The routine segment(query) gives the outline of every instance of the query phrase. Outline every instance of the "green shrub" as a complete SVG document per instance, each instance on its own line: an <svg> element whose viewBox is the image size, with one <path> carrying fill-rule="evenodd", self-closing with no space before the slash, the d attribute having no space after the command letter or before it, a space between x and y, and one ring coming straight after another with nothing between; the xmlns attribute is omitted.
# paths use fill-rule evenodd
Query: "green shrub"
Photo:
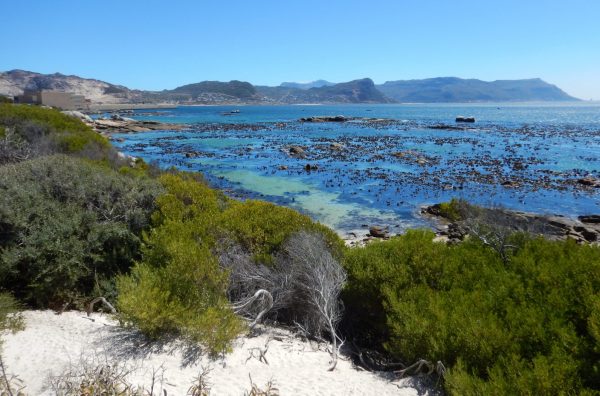
<svg viewBox="0 0 600 396"><path fill-rule="evenodd" d="M435 362L442 361L448 369L445 378L446 389L452 394L558 394L600 389L600 350L598 342L598 297L600 293L600 247L580 246L572 242L552 242L541 239L520 238L521 243L507 264L492 250L474 240L451 246L432 242L433 232L412 231L401 237L347 251L346 263L350 279L343 298L350 317L346 319L345 328L351 328L358 339L384 349L395 358L410 363L422 358Z"/></svg>
<svg viewBox="0 0 600 396"><path fill-rule="evenodd" d="M45 155L55 153L78 153L96 159L108 158L114 150L107 139L91 129L80 120L74 117L66 115L57 110L35 106L4 104L0 104L0 124L4 129L9 128L18 136L29 144L33 156Z"/></svg>
<svg viewBox="0 0 600 396"><path fill-rule="evenodd" d="M460 199L452 198L450 202L443 202L438 205L439 215L451 221L457 221L462 220L468 215L472 215L472 212L476 211L477 207L469 204L466 200Z"/></svg>
<svg viewBox="0 0 600 396"><path fill-rule="evenodd" d="M262 201L249 200L242 202L232 202L219 219L219 225L225 234L242 245L244 249L252 253L256 261L268 264L272 263L273 254L277 252L285 240L294 233L302 230L319 232L325 235L329 246L338 256L342 249L342 243L339 237L328 228L312 221L308 216L301 214L294 210Z"/></svg>
<svg viewBox="0 0 600 396"><path fill-rule="evenodd" d="M109 289L110 280L118 273L128 271L135 258L139 257L141 232L149 225L150 215L153 211L155 198L163 189L153 180L128 177L106 168L98 166L83 160L64 156L49 156L23 162L15 165L0 167L0 285L28 303L41 307L53 306L80 296L89 295L95 289Z"/></svg>
<svg viewBox="0 0 600 396"><path fill-rule="evenodd" d="M241 330L241 322L228 306L226 294L228 275L220 266L209 248L214 239L211 235L212 225L221 205L225 204L224 198L204 184L196 181L191 175L165 175L160 178L168 192L157 199L158 209L153 217L155 226L146 236L143 260L134 267L131 274L118 279L118 306L124 320L134 325L150 338L157 338L167 333L181 334L205 345L211 353L218 353L228 348L231 341Z"/></svg>

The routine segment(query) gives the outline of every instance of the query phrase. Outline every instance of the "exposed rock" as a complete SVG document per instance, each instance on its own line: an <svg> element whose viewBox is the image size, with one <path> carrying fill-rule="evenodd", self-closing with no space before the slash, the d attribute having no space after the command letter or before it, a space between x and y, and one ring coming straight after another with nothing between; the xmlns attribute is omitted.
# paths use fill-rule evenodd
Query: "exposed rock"
<svg viewBox="0 0 600 396"><path fill-rule="evenodd" d="M280 170L287 170L288 168L289 167L285 165L281 165L277 168Z"/></svg>
<svg viewBox="0 0 600 396"><path fill-rule="evenodd" d="M457 122L474 123L476 118L472 117L457 116L455 120Z"/></svg>
<svg viewBox="0 0 600 396"><path fill-rule="evenodd" d="M579 216L578 219L583 223L589 223L596 224L600 224L600 215L586 215L582 216Z"/></svg>
<svg viewBox="0 0 600 396"><path fill-rule="evenodd" d="M511 180L506 180L501 183L502 186L509 188L515 188L519 187L519 183L515 181Z"/></svg>
<svg viewBox="0 0 600 396"><path fill-rule="evenodd" d="M317 123L322 122L345 122L349 120L349 119L342 115L337 115L339 116L317 116L302 118L300 118L299 122L313 122Z"/></svg>
<svg viewBox="0 0 600 396"><path fill-rule="evenodd" d="M594 230L594 229L583 226L576 226L578 227L574 227L574 230L582 236L588 242L594 242L598 240L599 238L598 231Z"/></svg>
<svg viewBox="0 0 600 396"><path fill-rule="evenodd" d="M597 179L591 176L588 176L577 180L578 183L582 185L587 186L598 188L600 188L600 180Z"/></svg>
<svg viewBox="0 0 600 396"><path fill-rule="evenodd" d="M94 122L92 118L85 114L81 112L77 111L62 111L62 113L79 119L86 123L90 124Z"/></svg>
<svg viewBox="0 0 600 396"><path fill-rule="evenodd" d="M335 143L331 143L329 147L330 149L336 151L340 151L344 149L345 147L345 146L339 143L333 142Z"/></svg>
<svg viewBox="0 0 600 396"><path fill-rule="evenodd" d="M304 149L302 147L293 145L295 146L289 146L288 153L292 156L304 158L306 154Z"/></svg>
<svg viewBox="0 0 600 396"><path fill-rule="evenodd" d="M447 236L450 243L463 240L469 233L469 223L482 221L493 226L507 227L511 230L517 232L522 231L544 236L549 239L556 240L574 239L579 243L600 243L600 215L578 216L580 221L562 216L547 216L530 213L513 211L502 209L494 209L477 207L475 211L477 217L466 218L456 221L451 221L443 216L440 203L421 208L421 214L431 215L443 220L443 224L447 226L447 230L442 228L436 234L440 236ZM462 217L469 216L468 211Z"/></svg>
<svg viewBox="0 0 600 396"><path fill-rule="evenodd" d="M380 226L371 226L369 229L369 235L373 237L380 238L385 238L389 237L389 233L388 230Z"/></svg>
<svg viewBox="0 0 600 396"><path fill-rule="evenodd" d="M466 126L459 126L443 124L435 124L437 125L432 125L428 127L429 129L442 130L458 130L463 131L468 128L464 127Z"/></svg>
<svg viewBox="0 0 600 396"><path fill-rule="evenodd" d="M110 133L120 133L141 132L145 132L155 130L179 130L187 128L182 124L169 124L152 121L138 121L118 116L120 117L116 119L95 119L92 126L95 130Z"/></svg>

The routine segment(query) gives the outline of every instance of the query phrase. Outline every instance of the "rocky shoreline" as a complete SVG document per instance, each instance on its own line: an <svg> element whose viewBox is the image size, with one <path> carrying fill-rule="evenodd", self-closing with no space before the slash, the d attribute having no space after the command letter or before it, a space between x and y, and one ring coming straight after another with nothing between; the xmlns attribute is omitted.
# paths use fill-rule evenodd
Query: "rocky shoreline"
<svg viewBox="0 0 600 396"><path fill-rule="evenodd" d="M502 140L484 143L482 134L430 137L417 135L402 139L401 144L393 133L359 136L314 137L294 141L279 139L270 132L295 132L302 123L352 123L354 128L392 128L394 132L415 128L469 131L482 131L483 126L471 127L436 124L422 124L411 121L339 116L312 116L289 122L257 123L187 124L171 124L152 121L138 121L125 117L134 112L120 111L112 114L109 118L93 119L83 114L70 114L80 118L102 134L158 131L186 129L198 134L198 139L248 139L265 138L265 144L259 147L284 154L283 158L275 155L267 166L262 168L277 176L310 174L316 177L327 177L326 186L337 186L340 190L358 188L369 180L378 179L374 200L384 202L386 207L399 206L405 201L396 198L401 186L414 186L415 194L428 188L432 190L462 190L470 185L491 186L498 191L531 192L540 189L560 192L570 190L582 195L594 195L600 186L600 178L582 169L558 171L537 168L546 164L534 155L518 151L518 147L533 144L530 140L551 132L570 137L573 133L595 135L595 131L565 129L560 131L523 127L517 130L523 140L517 145L510 145ZM600 239L600 226L593 215L576 220L560 216L544 216L531 213L506 211L516 221L544 224L542 234L554 239L572 238L582 243L598 243ZM172 155L180 166L188 165L185 159L206 157L217 160L235 157L237 161L252 160L263 154L255 148L247 147L219 152L200 150L190 145L180 144L174 146L166 140L153 142L137 142L132 148L143 153L146 147L160 148L165 155ZM368 224L345 230L342 236L350 245L362 244L374 239L387 239L401 228L393 223L377 224L367 220ZM464 224L446 219L435 213L435 205L423 209L423 213L437 224L439 240L461 241L466 234ZM432 143L438 146L466 146L472 151L506 146L498 159L488 151L476 156L469 155L446 158L439 153L417 148ZM396 172L379 164L387 160L395 166L414 168L414 172ZM343 168L332 166L336 163L353 163L358 158L368 166ZM500 136L508 138L511 130L498 126ZM416 147L405 146L408 141ZM412 208L419 208L417 201Z"/></svg>
<svg viewBox="0 0 600 396"><path fill-rule="evenodd" d="M154 121L141 121L122 116L117 113L111 115L110 118L103 117L94 119L88 115L78 111L63 111L63 113L79 119L96 131L102 134L108 135L112 133L128 133L147 132L157 130L182 130L187 128L185 124L165 123Z"/></svg>
<svg viewBox="0 0 600 396"><path fill-rule="evenodd" d="M484 208L476 207L478 215L474 216L464 215L459 219L450 218L442 209L442 204L421 207L421 214L436 221L436 233L438 240L453 243L463 241L470 233L476 221L488 221L485 226L503 228L509 232L527 232L533 235L538 235L553 240L561 240L572 239L581 244L587 243L600 244L600 215L582 215L575 219L559 215L543 215L532 213L495 208Z"/></svg>

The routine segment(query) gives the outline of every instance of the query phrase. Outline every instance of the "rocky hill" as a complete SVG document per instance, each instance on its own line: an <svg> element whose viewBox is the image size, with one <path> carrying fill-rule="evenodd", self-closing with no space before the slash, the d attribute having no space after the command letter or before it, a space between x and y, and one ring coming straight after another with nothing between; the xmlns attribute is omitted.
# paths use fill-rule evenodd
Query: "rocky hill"
<svg viewBox="0 0 600 396"><path fill-rule="evenodd" d="M569 95L554 85L547 83L539 78L519 80L500 80L489 82L473 79L462 79L454 77L443 77L419 80L411 80L389 81L376 87L389 97L399 102L493 102L520 101L575 101L580 100Z"/></svg>
<svg viewBox="0 0 600 396"><path fill-rule="evenodd" d="M64 75L59 73L51 74L43 74L21 70L13 70L0 73L0 94L13 96L22 94L25 89L39 90L43 89L70 92L76 94L81 95L95 103L125 103L134 102L140 100L142 95L142 91L133 91L123 86L111 84L100 80L82 78L77 76L69 75Z"/></svg>

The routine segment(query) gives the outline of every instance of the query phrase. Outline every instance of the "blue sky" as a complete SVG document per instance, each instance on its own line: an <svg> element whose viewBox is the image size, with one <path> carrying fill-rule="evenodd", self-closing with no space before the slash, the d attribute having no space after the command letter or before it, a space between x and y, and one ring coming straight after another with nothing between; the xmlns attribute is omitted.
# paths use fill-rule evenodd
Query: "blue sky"
<svg viewBox="0 0 600 396"><path fill-rule="evenodd" d="M163 89L203 80L246 80L255 84L276 85L283 81L308 81L321 78L336 82L368 77L379 83L389 80L452 76L489 80L539 77L578 97L600 99L600 0L540 1L464 1L460 0L364 1L311 0L181 1L126 0L30 1L0 0L0 70L23 69L46 73L57 72L95 78L140 89Z"/></svg>

